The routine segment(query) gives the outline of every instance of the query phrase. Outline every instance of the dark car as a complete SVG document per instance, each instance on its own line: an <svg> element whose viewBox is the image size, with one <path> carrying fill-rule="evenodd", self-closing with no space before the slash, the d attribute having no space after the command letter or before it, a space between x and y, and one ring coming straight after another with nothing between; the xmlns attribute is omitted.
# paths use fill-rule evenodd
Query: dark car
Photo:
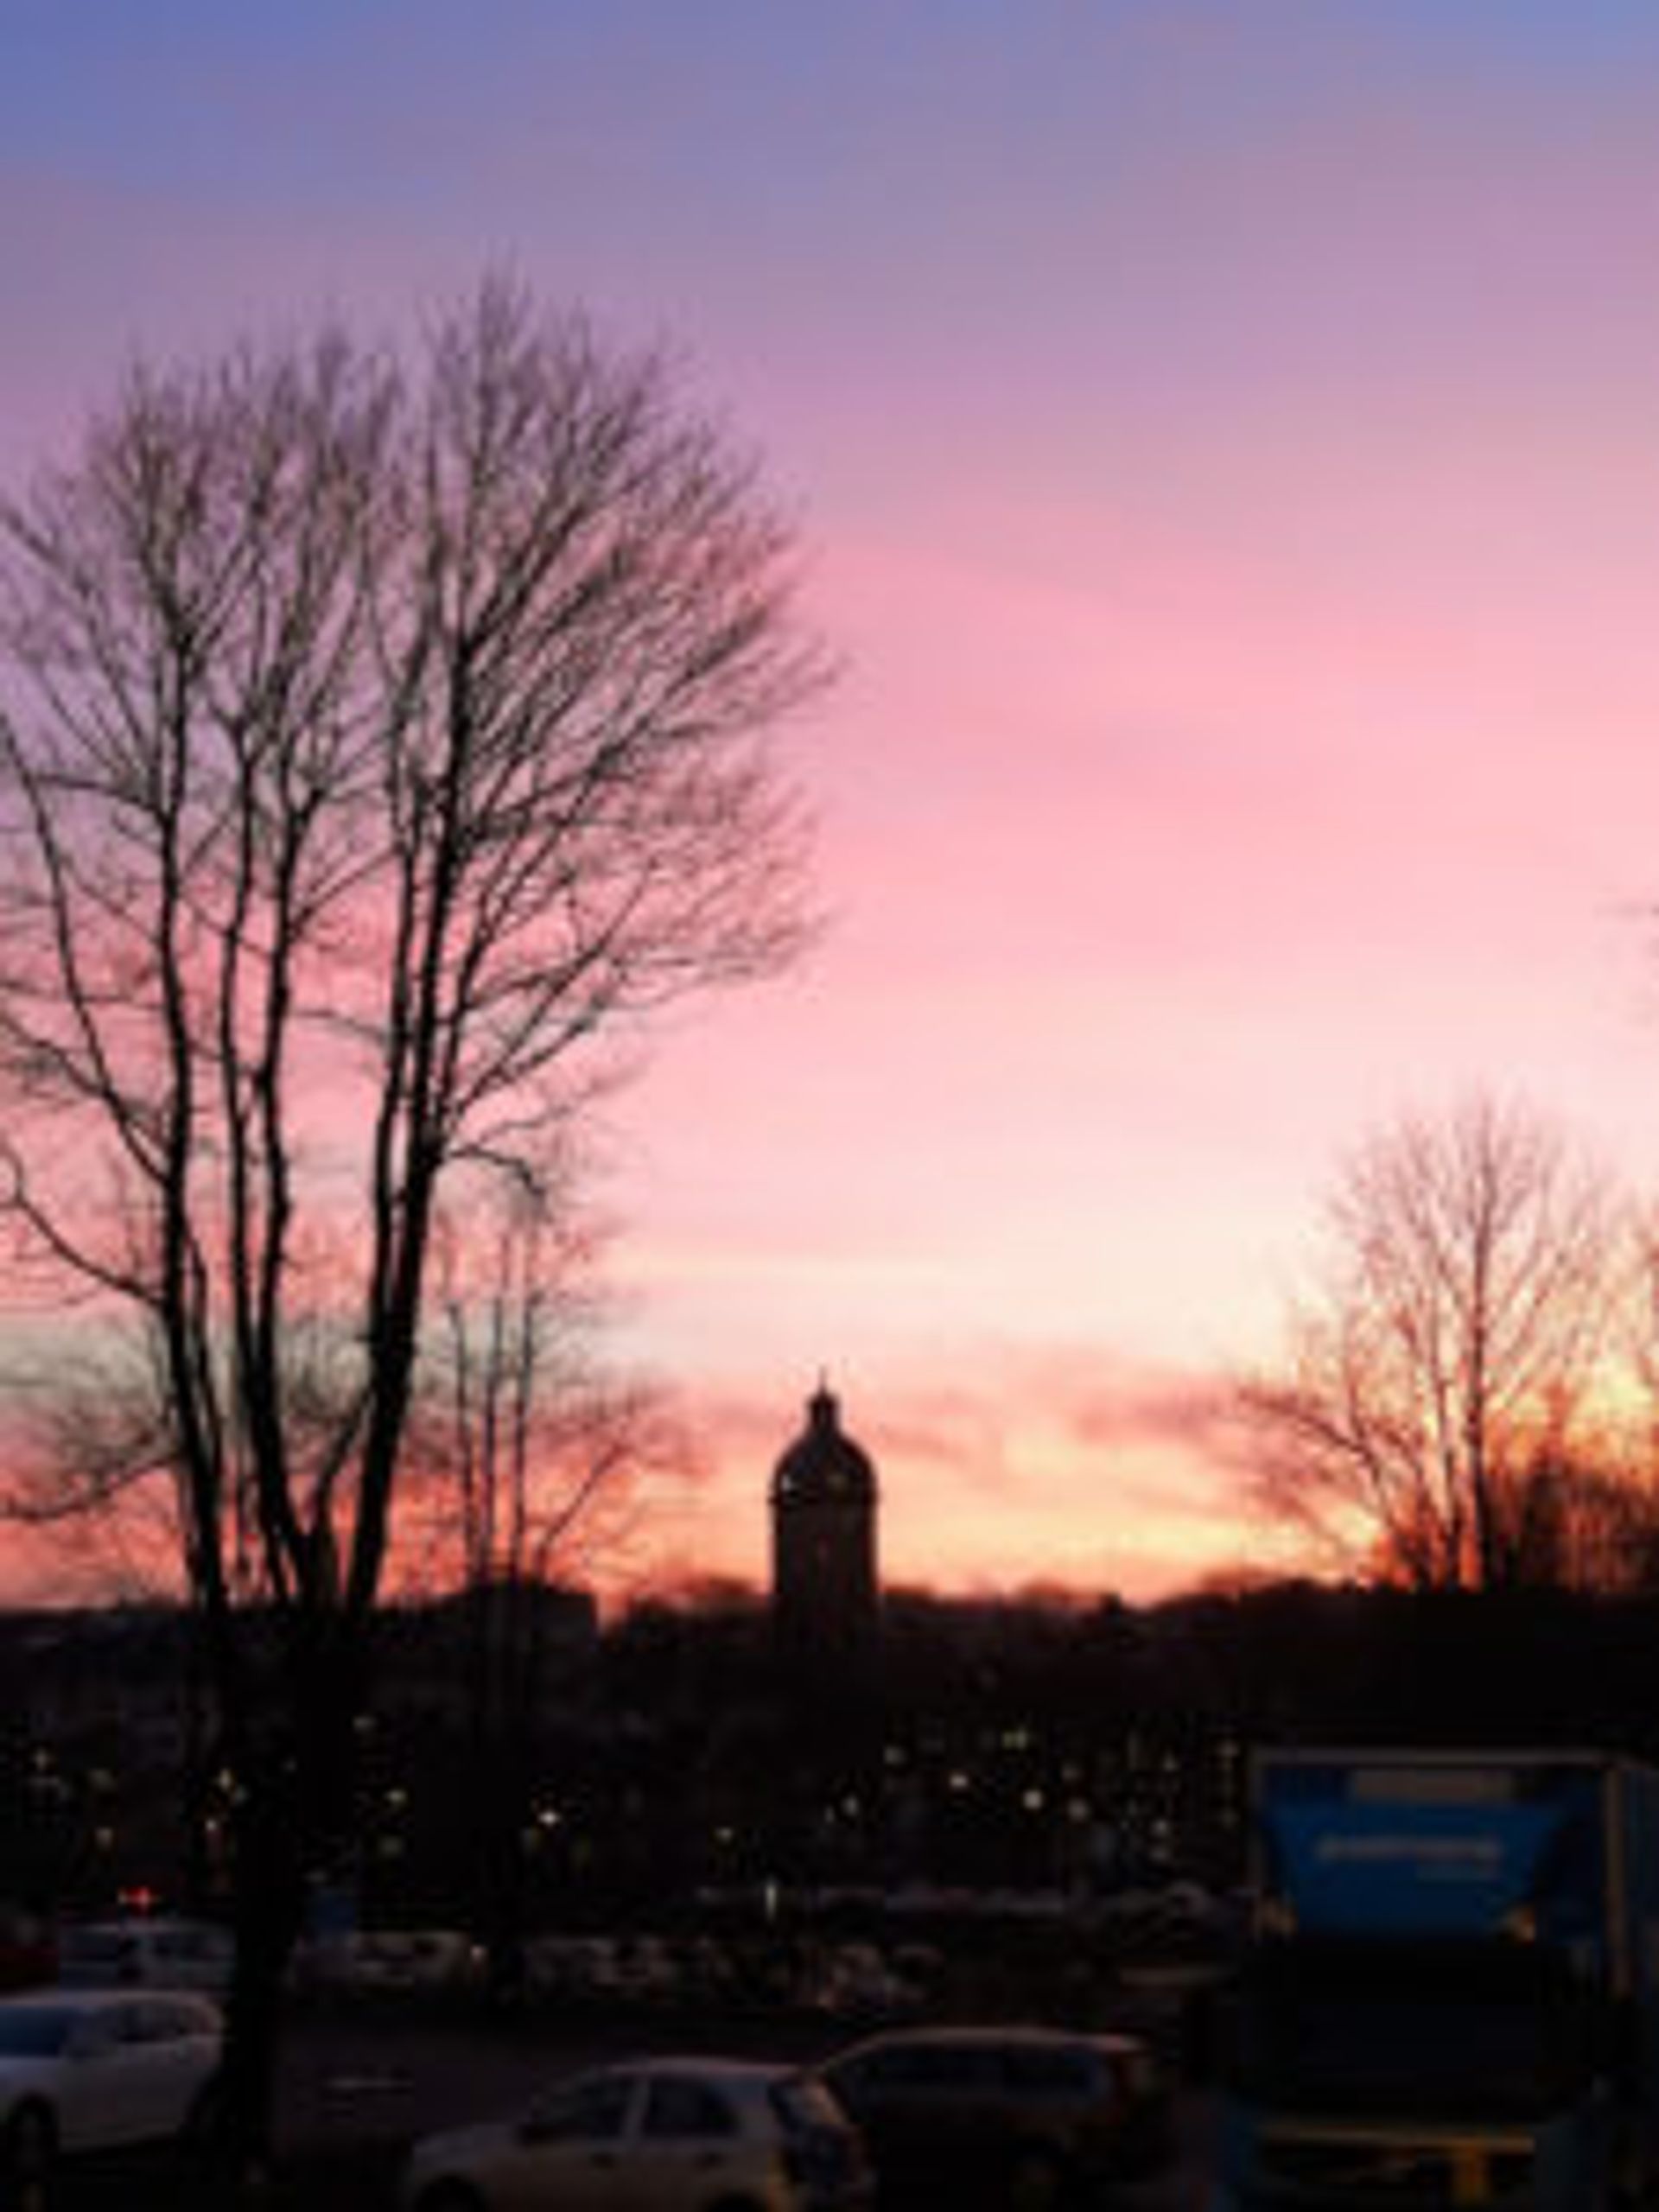
<svg viewBox="0 0 1659 2212"><path fill-rule="evenodd" d="M1027 2211L1078 2202L1102 2183L1147 2173L1167 2155L1168 2087L1149 2050L1136 2037L1028 2027L956 2027L893 2031L868 2038L824 2063L819 2072L862 2133L887 2200L934 2203L948 2188L953 2201L995 2202Z"/></svg>

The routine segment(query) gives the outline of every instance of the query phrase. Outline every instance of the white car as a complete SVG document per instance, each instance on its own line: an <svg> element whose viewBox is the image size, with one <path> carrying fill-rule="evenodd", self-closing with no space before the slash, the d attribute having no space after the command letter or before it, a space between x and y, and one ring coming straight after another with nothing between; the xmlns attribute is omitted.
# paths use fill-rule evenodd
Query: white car
<svg viewBox="0 0 1659 2212"><path fill-rule="evenodd" d="M58 1980L66 1986L111 1988L118 1985L198 1990L220 1996L228 1990L235 1961L235 1943L228 1930L213 1923L164 1916L68 1925L60 1930L58 1941Z"/></svg>
<svg viewBox="0 0 1659 2212"><path fill-rule="evenodd" d="M198 1993L135 1991L47 1990L0 1998L0 2142L8 2177L37 2177L60 2156L188 2136L205 2127L222 2058L222 2019L216 2005Z"/></svg>
<svg viewBox="0 0 1659 2212"><path fill-rule="evenodd" d="M401 2202L406 2212L550 2212L561 2206L582 2212L865 2212L874 2203L874 2183L860 2137L820 2082L785 2066L699 2057L638 2061L587 2072L562 2082L518 2120L452 2131L416 2143L405 2170Z"/></svg>
<svg viewBox="0 0 1659 2212"><path fill-rule="evenodd" d="M315 1948L308 1960L308 1977L312 1984L363 1996L463 1990L478 1986L483 1980L485 1956L480 1948L459 1931L438 1929L354 1931Z"/></svg>

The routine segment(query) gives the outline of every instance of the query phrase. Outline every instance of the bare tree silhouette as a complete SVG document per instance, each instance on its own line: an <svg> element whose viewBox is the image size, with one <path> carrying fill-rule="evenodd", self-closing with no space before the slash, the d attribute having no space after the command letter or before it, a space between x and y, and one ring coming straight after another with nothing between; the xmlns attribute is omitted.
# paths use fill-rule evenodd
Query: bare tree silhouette
<svg viewBox="0 0 1659 2212"><path fill-rule="evenodd" d="M1542 1120L1478 1096L1442 1122L1407 1116L1373 1138L1344 1164L1329 1202L1330 1265L1320 1291L1293 1311L1288 1371L1249 1380L1240 1399L1261 1446L1256 1489L1268 1510L1422 1588L1484 1588L1563 1577L1573 1530L1587 1560L1592 1532L1611 1527L1605 1474L1595 1473L1593 1381L1609 1367L1624 1224L1611 1187Z"/></svg>
<svg viewBox="0 0 1659 2212"><path fill-rule="evenodd" d="M158 1483L170 1493L181 1573L198 1611L223 1758L235 1774L238 1967L230 2013L226 2139L243 2166L263 2152L279 1986L311 1866L326 1860L350 1802L353 1724L398 1484L439 1205L505 1179L530 1191L606 1046L674 995L772 971L803 944L804 827L773 740L825 670L794 612L791 537L725 437L681 407L662 363L608 353L578 320L543 319L512 286L489 281L405 362L335 329L273 353L245 349L197 370L136 372L73 457L0 510L0 1199L12 1280L71 1313L9 1396L30 1416L14 1504L35 1513L101 1506Z"/></svg>

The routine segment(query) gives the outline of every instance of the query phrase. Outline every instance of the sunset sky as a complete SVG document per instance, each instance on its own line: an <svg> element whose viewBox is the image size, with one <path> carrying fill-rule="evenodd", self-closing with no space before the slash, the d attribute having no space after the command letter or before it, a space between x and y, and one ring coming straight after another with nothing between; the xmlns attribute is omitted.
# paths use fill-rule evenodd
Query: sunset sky
<svg viewBox="0 0 1659 2212"><path fill-rule="evenodd" d="M1649 0L0 0L0 475L63 446L135 348L172 359L338 311L392 329L505 264L549 301L584 303L618 340L672 345L687 391L757 448L808 549L808 603L845 672L791 742L818 817L824 943L787 981L677 1015L610 1134L627 1352L677 1384L711 1466L660 1548L712 1571L763 1572L765 1479L823 1369L881 1470L888 1575L965 1589L1057 1579L1145 1597L1275 1551L1248 1519L1208 1406L1217 1376L1271 1354L1337 1159L1382 1117L1489 1086L1552 1116L1642 1190L1659 1179L1659 12Z"/></svg>

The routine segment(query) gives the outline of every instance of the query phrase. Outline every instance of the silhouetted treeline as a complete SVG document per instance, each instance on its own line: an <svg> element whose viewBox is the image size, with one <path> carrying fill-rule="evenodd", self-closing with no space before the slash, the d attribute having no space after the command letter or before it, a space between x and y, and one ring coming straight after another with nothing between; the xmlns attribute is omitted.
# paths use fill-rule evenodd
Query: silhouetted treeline
<svg viewBox="0 0 1659 2212"><path fill-rule="evenodd" d="M363 1777L350 1854L317 1876L350 1891L364 1920L484 1927L505 1948L523 1930L645 1914L658 1920L768 1885L891 1890L926 1884L1098 1891L1179 1873L1224 1883L1238 1876L1246 1755L1258 1743L1327 1740L1600 1745L1659 1758L1659 1600L1546 1592L1429 1594L1293 1582L1192 1595L1149 1607L1051 1596L966 1602L901 1592L888 1599L878 1668L804 1684L779 1668L763 1602L727 1591L715 1601L642 1605L603 1629L581 1595L544 1593L550 1662L541 1701L508 1736L480 1729L468 1705L467 1624L455 1604L397 1609L381 1624L374 1694L359 1717ZM171 1901L212 1907L226 1886L225 1798L236 1789L195 1709L181 1615L151 1609L0 1617L0 1897L86 1910L141 1884ZM516 1854L512 1915L479 1892L480 1820L499 1821L499 1851Z"/></svg>

